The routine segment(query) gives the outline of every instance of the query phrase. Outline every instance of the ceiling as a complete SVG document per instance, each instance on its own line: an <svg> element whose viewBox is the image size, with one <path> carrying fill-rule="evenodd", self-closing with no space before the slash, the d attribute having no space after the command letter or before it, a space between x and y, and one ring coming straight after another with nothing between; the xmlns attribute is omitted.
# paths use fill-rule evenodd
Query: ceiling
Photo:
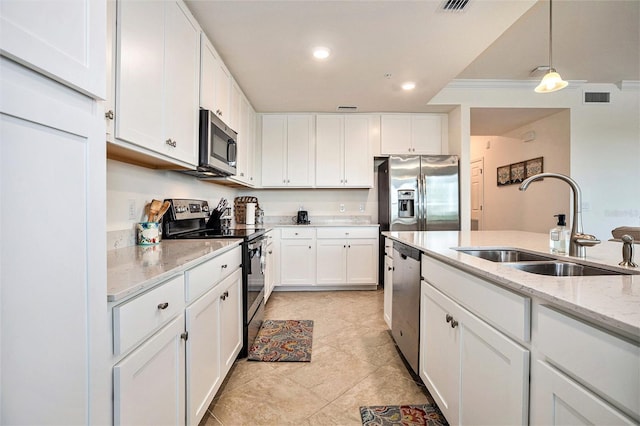
<svg viewBox="0 0 640 426"><path fill-rule="evenodd" d="M260 112L335 111L338 106L357 106L359 112L426 112L435 110L425 104L453 79L487 79L538 80L528 74L535 67L548 64L548 1L524 0L471 0L462 12L443 11L444 0L405 1L323 0L271 1L185 0L255 109ZM622 80L640 80L640 0L556 0L553 4L553 64L566 80L579 80L594 83L616 83ZM312 58L310 49L319 45L330 47L332 55L322 62ZM399 86L410 79L418 86L411 92L403 91ZM521 120L523 110L515 113Z"/></svg>

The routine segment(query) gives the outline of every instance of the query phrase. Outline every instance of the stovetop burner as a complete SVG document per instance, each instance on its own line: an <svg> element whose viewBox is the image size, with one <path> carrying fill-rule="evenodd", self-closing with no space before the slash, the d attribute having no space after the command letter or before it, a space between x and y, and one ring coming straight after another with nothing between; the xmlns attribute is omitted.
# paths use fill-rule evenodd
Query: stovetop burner
<svg viewBox="0 0 640 426"><path fill-rule="evenodd" d="M199 230L174 236L175 239L200 239L223 238L245 238L250 237L255 238L265 233L265 229L261 228L254 229L233 229L211 230Z"/></svg>

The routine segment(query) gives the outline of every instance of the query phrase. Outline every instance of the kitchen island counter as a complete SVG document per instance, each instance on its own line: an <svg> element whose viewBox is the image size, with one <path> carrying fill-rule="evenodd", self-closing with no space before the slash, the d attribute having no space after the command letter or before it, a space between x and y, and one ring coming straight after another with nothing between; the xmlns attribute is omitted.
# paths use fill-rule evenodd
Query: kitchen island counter
<svg viewBox="0 0 640 426"><path fill-rule="evenodd" d="M108 302L120 301L126 298L131 297L145 290L149 289L171 277L188 269L206 260L217 256L239 245L243 239L196 239L194 240L164 240L159 244L147 246L131 246L107 251L107 298Z"/></svg>
<svg viewBox="0 0 640 426"><path fill-rule="evenodd" d="M623 268L618 265L622 258L622 243L607 241L593 247L587 248L587 257L583 259L568 256L548 255L558 259L635 273L637 275L625 275L557 277L534 274L518 270L507 265L478 258L455 250L455 248L488 248L507 247L548 254L548 234L543 234L518 231L464 231L408 232L382 232L384 236L416 248L426 255L442 262L520 293L536 297L567 312L586 319L640 342L640 274L640 268Z"/></svg>

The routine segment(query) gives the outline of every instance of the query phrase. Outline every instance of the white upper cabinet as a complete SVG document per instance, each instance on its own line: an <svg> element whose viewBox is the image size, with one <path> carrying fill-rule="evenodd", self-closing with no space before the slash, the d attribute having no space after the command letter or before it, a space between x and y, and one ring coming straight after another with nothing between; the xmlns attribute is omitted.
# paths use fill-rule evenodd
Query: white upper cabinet
<svg viewBox="0 0 640 426"><path fill-rule="evenodd" d="M262 186L267 187L313 187L314 166L313 157L314 134L313 115L301 114L299 115L264 115L262 130Z"/></svg>
<svg viewBox="0 0 640 426"><path fill-rule="evenodd" d="M200 93L200 107L206 109L213 111L227 124L235 130L234 126L230 123L231 95L231 86L232 82L231 75L213 46L204 33L201 33L201 70Z"/></svg>
<svg viewBox="0 0 640 426"><path fill-rule="evenodd" d="M370 152L370 141L369 134L370 124L368 116L318 115L316 119L316 187L373 187L373 158Z"/></svg>
<svg viewBox="0 0 640 426"><path fill-rule="evenodd" d="M229 178L251 187L255 184L254 175L254 163L255 139L255 112L249 102L238 88L238 108L237 129L238 133L237 144L237 154L236 175Z"/></svg>
<svg viewBox="0 0 640 426"><path fill-rule="evenodd" d="M4 55L51 78L94 98L106 99L105 70L105 24L106 7L104 2L88 0L78 0L74 1L62 0L34 1L4 0L0 4L0 49Z"/></svg>
<svg viewBox="0 0 640 426"><path fill-rule="evenodd" d="M135 2L125 1L117 3L118 22L116 38L115 113L115 144L129 143L150 151L167 159L193 165L197 164L199 55L199 27L182 2L164 1Z"/></svg>
<svg viewBox="0 0 640 426"><path fill-rule="evenodd" d="M448 133L448 122L446 114L382 114L381 119L381 155L414 154L435 155L447 153Z"/></svg>

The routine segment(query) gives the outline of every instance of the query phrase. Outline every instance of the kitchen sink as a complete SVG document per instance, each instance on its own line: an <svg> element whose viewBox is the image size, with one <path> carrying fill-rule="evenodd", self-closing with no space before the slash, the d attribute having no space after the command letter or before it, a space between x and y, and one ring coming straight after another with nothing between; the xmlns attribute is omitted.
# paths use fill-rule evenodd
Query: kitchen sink
<svg viewBox="0 0 640 426"><path fill-rule="evenodd" d="M526 272L543 275L554 276L587 276L610 275L630 275L630 273L615 271L584 265L574 263L558 261L552 261L550 262L513 263L508 265L509 266Z"/></svg>
<svg viewBox="0 0 640 426"><path fill-rule="evenodd" d="M536 254L514 249L455 249L461 252L467 254L494 262L514 262L537 261L551 261L555 260L554 258Z"/></svg>

